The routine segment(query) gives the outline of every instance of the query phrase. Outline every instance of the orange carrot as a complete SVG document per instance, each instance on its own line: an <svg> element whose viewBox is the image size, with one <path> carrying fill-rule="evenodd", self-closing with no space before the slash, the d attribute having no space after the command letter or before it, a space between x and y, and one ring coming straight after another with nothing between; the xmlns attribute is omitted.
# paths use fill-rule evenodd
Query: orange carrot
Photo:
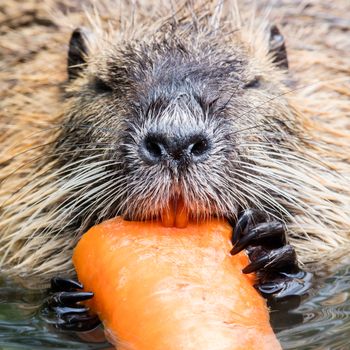
<svg viewBox="0 0 350 350"><path fill-rule="evenodd" d="M231 228L226 222L214 219L204 223L187 223L185 228L165 227L160 222L129 222L119 218L115 218L94 227L84 235L76 247L73 258L79 279L84 285L86 290L93 291L96 296L87 304L97 313L104 324L109 339L121 350L273 350L281 348L270 326L268 310L265 301L254 288L254 275L245 275L240 272L249 262L247 256L243 252L235 256L230 255L231 245L230 240ZM177 218L183 227L181 215Z"/></svg>

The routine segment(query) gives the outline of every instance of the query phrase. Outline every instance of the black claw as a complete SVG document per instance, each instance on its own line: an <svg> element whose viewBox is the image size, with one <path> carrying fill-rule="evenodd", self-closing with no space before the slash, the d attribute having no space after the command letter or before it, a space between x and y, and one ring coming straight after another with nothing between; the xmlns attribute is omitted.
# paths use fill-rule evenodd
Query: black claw
<svg viewBox="0 0 350 350"><path fill-rule="evenodd" d="M69 314L83 314L88 312L90 310L86 307L72 307L58 306L56 307L52 307L52 309L57 315L62 316Z"/></svg>
<svg viewBox="0 0 350 350"><path fill-rule="evenodd" d="M78 302L84 301L92 298L94 294L91 292L58 292L53 295L50 299L50 305L55 305L70 306Z"/></svg>
<svg viewBox="0 0 350 350"><path fill-rule="evenodd" d="M58 277L55 277L51 279L51 289L50 287L51 292L69 291L78 290L84 289L83 288L82 284L77 281L71 279L67 279Z"/></svg>
<svg viewBox="0 0 350 350"><path fill-rule="evenodd" d="M233 245L235 245L239 240L244 232L248 229L251 224L255 225L261 222L266 221L267 217L267 214L259 210L255 209L248 209L243 212L240 216L237 222L233 231L232 240Z"/></svg>
<svg viewBox="0 0 350 350"><path fill-rule="evenodd" d="M269 256L264 256L246 266L242 271L244 274L248 274L256 271L263 268L268 264L269 260Z"/></svg>
<svg viewBox="0 0 350 350"><path fill-rule="evenodd" d="M74 315L67 315L64 319L60 319L55 325L55 327L63 330L76 331L88 331L93 329L97 327L100 323L100 321L98 317L93 315L76 315L72 314Z"/></svg>
<svg viewBox="0 0 350 350"><path fill-rule="evenodd" d="M287 266L296 266L296 255L294 249L290 245L286 245L282 247L274 250L272 250L265 255L261 256L256 259L251 259L253 261L241 271L246 274L257 271L262 269L273 270L278 270L283 268Z"/></svg>
<svg viewBox="0 0 350 350"><path fill-rule="evenodd" d="M238 220L233 232L232 239L232 244L234 245L237 243L245 229L249 220L250 216L245 212Z"/></svg>
<svg viewBox="0 0 350 350"><path fill-rule="evenodd" d="M278 292L282 290L284 285L284 281L274 282L271 281L264 284L260 284L254 285L255 288L259 290L262 294L267 295L273 294Z"/></svg>
<svg viewBox="0 0 350 350"><path fill-rule="evenodd" d="M273 295L273 299L282 299L293 296L300 296L306 294L306 291L311 287L312 283L312 274L307 272L299 271L295 274L282 273L274 279L268 282L259 284L255 286L262 294L266 296Z"/></svg>
<svg viewBox="0 0 350 350"><path fill-rule="evenodd" d="M251 230L238 241L231 251L232 256L233 255L238 253L250 245L263 245L267 246L272 245L277 246L282 246L287 243L284 235L285 229L283 224L276 221L259 224L251 229Z"/></svg>
<svg viewBox="0 0 350 350"><path fill-rule="evenodd" d="M311 286L311 274L300 270L294 249L286 243L285 227L283 223L276 220L271 220L267 214L259 210L253 209L248 209L240 216L234 228L232 238L232 242L234 246L231 251L232 255L236 254L245 249L250 259L251 263L241 271L246 274L256 272L259 282L255 287L269 300L282 300L297 296L301 298Z"/></svg>
<svg viewBox="0 0 350 350"><path fill-rule="evenodd" d="M62 330L79 331L85 331L94 329L100 322L98 317L89 313L89 308L79 304L81 302L92 298L94 294L91 292L82 292L83 287L80 283L73 280L60 278L53 278L51 281L51 288L49 291L50 295L46 300L42 310L42 315L46 322L51 325Z"/></svg>

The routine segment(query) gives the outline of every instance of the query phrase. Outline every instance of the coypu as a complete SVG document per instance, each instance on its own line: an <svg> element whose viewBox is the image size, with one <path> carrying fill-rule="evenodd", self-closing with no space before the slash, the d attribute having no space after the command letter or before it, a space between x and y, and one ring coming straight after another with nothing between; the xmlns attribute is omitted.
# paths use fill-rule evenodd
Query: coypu
<svg viewBox="0 0 350 350"><path fill-rule="evenodd" d="M12 275L39 276L45 280L54 275L72 273L71 251L82 233L98 222L119 215L135 220L156 219L170 202L182 198L193 220L204 220L211 216L227 217L236 226L240 211L244 213L237 225L248 222L252 212L260 225L268 221L268 231L277 238L282 254L286 253L293 269L297 268L293 247L301 264L337 258L349 247L350 217L350 161L346 149L350 141L349 133L327 129L323 120L316 119L306 113L295 97L300 89L287 70L288 63L284 40L277 27L263 20L246 20L251 15L242 1L240 15L235 2L189 2L181 6L151 1L135 6L126 3L116 10L112 0L87 12L91 29L76 29L71 36L68 57L68 79L62 78L62 71L52 78L59 80L48 94L45 114L30 109L27 120L19 118L10 123L11 104L5 105L2 163L0 241L1 269ZM32 133L25 129L16 135L16 129L30 127L36 124ZM284 246L284 225L290 246ZM66 18L74 17L75 3ZM52 24L55 32L62 17ZM246 248L250 241L241 243L240 249ZM261 264L261 251L255 259ZM339 135L338 141L332 140L332 135ZM112 18L117 11L121 18ZM26 107L27 101L16 106ZM25 141L19 146L19 136Z"/></svg>

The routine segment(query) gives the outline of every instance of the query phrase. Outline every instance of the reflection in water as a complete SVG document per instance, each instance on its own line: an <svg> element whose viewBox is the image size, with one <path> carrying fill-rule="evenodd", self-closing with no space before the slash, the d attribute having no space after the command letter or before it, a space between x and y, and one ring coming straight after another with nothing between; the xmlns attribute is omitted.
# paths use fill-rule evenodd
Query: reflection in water
<svg viewBox="0 0 350 350"><path fill-rule="evenodd" d="M285 350L312 350L320 349L343 350L350 349L349 341L350 327L350 267L346 266L332 273L320 273L315 278L314 286L307 297L302 299L292 298L281 303L272 305L271 321ZM82 337L72 332L60 332L50 328L41 318L37 307L43 301L45 294L43 290L37 291L29 290L19 286L5 279L0 279L0 349L13 350L21 349L30 350L35 349L39 350L50 349L58 350L71 349L111 349L109 344L101 338L101 329L91 333L85 333Z"/></svg>
<svg viewBox="0 0 350 350"><path fill-rule="evenodd" d="M328 349L333 350L350 350L350 267L346 266L329 275L315 278L316 284L308 297L302 301L300 306L295 310L290 312L285 316L287 323L285 328L282 327L277 329L277 334L285 350L289 349L312 350L324 350ZM288 319L299 317L303 318L299 322L292 326L288 326Z"/></svg>

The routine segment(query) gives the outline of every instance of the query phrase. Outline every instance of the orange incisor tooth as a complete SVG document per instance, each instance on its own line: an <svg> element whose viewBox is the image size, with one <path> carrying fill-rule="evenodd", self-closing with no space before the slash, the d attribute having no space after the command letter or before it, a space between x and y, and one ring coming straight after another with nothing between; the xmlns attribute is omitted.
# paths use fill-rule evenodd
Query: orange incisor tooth
<svg viewBox="0 0 350 350"><path fill-rule="evenodd" d="M176 210L174 201L170 201L168 204L168 206L164 208L161 219L162 221L163 226L168 227L173 227L175 224L175 210Z"/></svg>
<svg viewBox="0 0 350 350"><path fill-rule="evenodd" d="M167 227L171 227L184 228L188 226L189 219L189 215L188 210L185 205L184 201L181 197L176 200L172 200L168 203L167 207L163 210L161 218L163 226Z"/></svg>
<svg viewBox="0 0 350 350"><path fill-rule="evenodd" d="M180 198L177 202L176 213L175 222L175 226L178 228L184 228L188 226L189 218L189 214L187 209L182 198Z"/></svg>

